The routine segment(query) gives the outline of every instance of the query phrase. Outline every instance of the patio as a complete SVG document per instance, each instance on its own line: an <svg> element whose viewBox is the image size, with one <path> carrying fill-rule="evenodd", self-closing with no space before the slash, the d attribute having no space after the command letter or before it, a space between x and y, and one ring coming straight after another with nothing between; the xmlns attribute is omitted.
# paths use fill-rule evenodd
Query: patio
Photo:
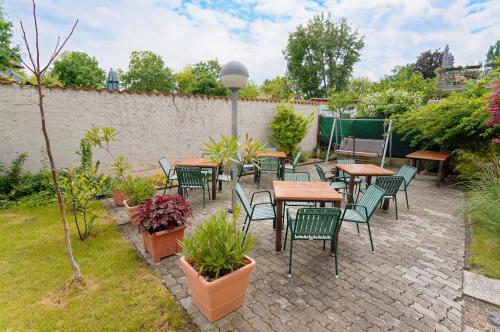
<svg viewBox="0 0 500 332"><path fill-rule="evenodd" d="M452 187L435 188L435 176L419 174L409 187L410 211L406 211L404 200L400 200L399 220L395 221L395 212L393 204L387 212L377 211L371 223L375 248L375 252L371 253L366 226L360 225L361 235L357 234L354 224L344 223L340 232L339 247L339 278L335 280L334 261L327 251L323 252L321 241L298 241L294 250L292 279L287 277L288 251L278 253L274 251L275 237L271 221L254 222L250 228L256 239L254 251L250 254L257 262L257 267L252 276L244 306L213 324L209 323L192 303L186 289L185 277L177 263L178 257L174 256L164 259L156 265L165 285L192 317L202 330L310 331L361 330L461 330L462 312L461 302L462 292L462 269L464 262L464 222L454 213L463 203L463 192ZM192 204L194 212L189 230L219 209L226 209L230 204L230 192L227 184L215 201L207 201L207 208L202 211L200 191L190 192L189 200ZM115 208L109 200L107 206L121 224L120 228L132 246L152 265L150 256L144 253L142 239L136 228L129 224L123 209ZM240 181L247 194L255 191L256 187L250 175ZM264 176L261 183L261 188L271 189L272 176ZM313 181L318 179L312 164L297 169L310 172Z"/></svg>

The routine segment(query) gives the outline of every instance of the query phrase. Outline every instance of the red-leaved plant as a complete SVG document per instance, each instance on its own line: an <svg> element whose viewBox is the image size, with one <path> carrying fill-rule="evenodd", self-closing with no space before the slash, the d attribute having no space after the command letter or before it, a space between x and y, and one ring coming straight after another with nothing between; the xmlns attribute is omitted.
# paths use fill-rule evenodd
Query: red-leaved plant
<svg viewBox="0 0 500 332"><path fill-rule="evenodd" d="M161 196L156 196L144 203L139 209L136 215L139 222L139 229L142 231L146 231L152 234L161 231L175 228L187 224L187 218L192 214L192 209L185 197L177 195L165 195Z"/></svg>
<svg viewBox="0 0 500 332"><path fill-rule="evenodd" d="M489 96L490 102L488 110L489 114L490 112L490 117L488 123L486 123L490 126L500 125L500 81L496 82L493 86L493 93ZM500 137L495 137L497 138L493 138L492 143L495 144L500 145Z"/></svg>

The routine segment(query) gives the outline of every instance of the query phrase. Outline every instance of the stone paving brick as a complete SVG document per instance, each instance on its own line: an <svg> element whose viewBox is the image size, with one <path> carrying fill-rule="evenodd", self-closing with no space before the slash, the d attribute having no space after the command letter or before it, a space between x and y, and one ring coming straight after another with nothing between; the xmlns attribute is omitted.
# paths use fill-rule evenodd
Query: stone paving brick
<svg viewBox="0 0 500 332"><path fill-rule="evenodd" d="M410 211L405 210L404 199L400 200L400 220L395 220L393 202L388 212L376 211L371 223L375 252L371 252L366 225L361 225L359 235L354 224L343 223L339 240L339 279L335 278L334 260L327 251L323 251L321 241L300 241L294 244L292 279L287 277L288 249L280 253L274 251L274 233L271 221L253 222L250 229L256 239L255 247L251 255L258 263L251 279L245 303L241 308L213 324L207 321L192 302L187 290L185 278L175 256L165 258L158 264L153 264L150 256L144 250L141 236L135 227L127 223L122 210L113 206L110 199L105 204L118 221L123 236L145 261L159 271L163 284L193 318L202 331L366 331L409 331L460 330L462 315L462 271L464 259L464 241L465 231L463 218L451 214L463 204L464 194L454 187L435 188L435 177L419 174L409 187ZM190 191L188 199L193 206L194 215L186 232L190 234L195 226L211 214L230 206L231 193L226 183L222 192L218 192L216 201L209 200L205 209L201 209L201 196L199 191ZM240 182L248 195L257 189L250 177L243 177ZM313 180L318 180L314 168L310 165L298 169L310 173ZM262 178L261 188L271 189L272 176ZM239 221L243 223L243 211Z"/></svg>

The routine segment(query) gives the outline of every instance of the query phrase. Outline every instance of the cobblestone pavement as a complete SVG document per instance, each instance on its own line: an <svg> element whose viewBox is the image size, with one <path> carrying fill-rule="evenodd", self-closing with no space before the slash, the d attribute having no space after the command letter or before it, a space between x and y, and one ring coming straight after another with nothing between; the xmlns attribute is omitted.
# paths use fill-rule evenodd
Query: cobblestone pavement
<svg viewBox="0 0 500 332"><path fill-rule="evenodd" d="M342 330L363 331L411 330L430 331L457 331L462 329L462 271L464 260L464 221L455 212L463 203L464 195L460 189L444 186L436 189L434 176L419 174L409 187L410 211L405 208L404 192L399 197L399 221L395 220L393 202L388 212L377 211L371 223L375 252L371 252L366 225L359 225L362 233L358 235L354 224L344 223L340 232L339 247L339 278L335 279L334 260L322 247L321 241L300 241L294 244L293 277L288 279L287 272L288 252L276 253L274 249L274 234L271 221L256 222L250 227L256 239L254 251L249 255L256 260L257 266L252 276L244 306L213 324L209 323L192 303L186 289L185 279L175 256L163 259L157 266L165 285L203 330L224 331L338 331ZM227 185L214 202L209 200L206 209L202 211L200 191L190 192L189 201L193 204L194 214L188 232L210 214L230 206L230 191ZM152 265L151 257L144 252L142 240L136 228L126 221L124 209L113 208L108 200L109 209L117 218L124 235L134 248ZM240 181L248 194L257 189L250 175ZM271 189L272 176L263 176L262 188ZM299 168L308 171L316 179L313 165Z"/></svg>

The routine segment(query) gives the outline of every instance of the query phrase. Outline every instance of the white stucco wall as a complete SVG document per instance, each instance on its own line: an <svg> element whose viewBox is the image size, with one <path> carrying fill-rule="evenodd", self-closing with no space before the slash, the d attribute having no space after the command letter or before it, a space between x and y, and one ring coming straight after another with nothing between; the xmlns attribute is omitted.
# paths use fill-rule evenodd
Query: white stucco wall
<svg viewBox="0 0 500 332"><path fill-rule="evenodd" d="M162 156L166 156L172 164L181 157L200 156L204 141L210 136L215 137L222 133L227 135L230 131L231 102L226 98L210 98L203 96L157 95L133 93L112 93L105 91L46 88L45 93L46 118L54 156L59 168L77 165L79 157L74 153L78 150L80 140L85 131L93 126L111 126L118 130L117 140L111 146L115 155L124 154L137 171L150 169L157 166L157 160ZM20 86L16 84L0 84L0 161L7 165L19 153L25 151L29 154L27 169L34 171L39 170L46 158L38 108L36 91L33 86ZM270 122L274 113L276 102L252 100L241 100L238 105L238 131L243 137L246 133L264 142L271 142ZM310 151L316 146L317 124L317 112L315 103L295 103L295 109L304 114L315 113L315 119L307 136L301 144L304 151ZM94 159L99 159L104 167L110 163L110 158L104 153L96 151Z"/></svg>

